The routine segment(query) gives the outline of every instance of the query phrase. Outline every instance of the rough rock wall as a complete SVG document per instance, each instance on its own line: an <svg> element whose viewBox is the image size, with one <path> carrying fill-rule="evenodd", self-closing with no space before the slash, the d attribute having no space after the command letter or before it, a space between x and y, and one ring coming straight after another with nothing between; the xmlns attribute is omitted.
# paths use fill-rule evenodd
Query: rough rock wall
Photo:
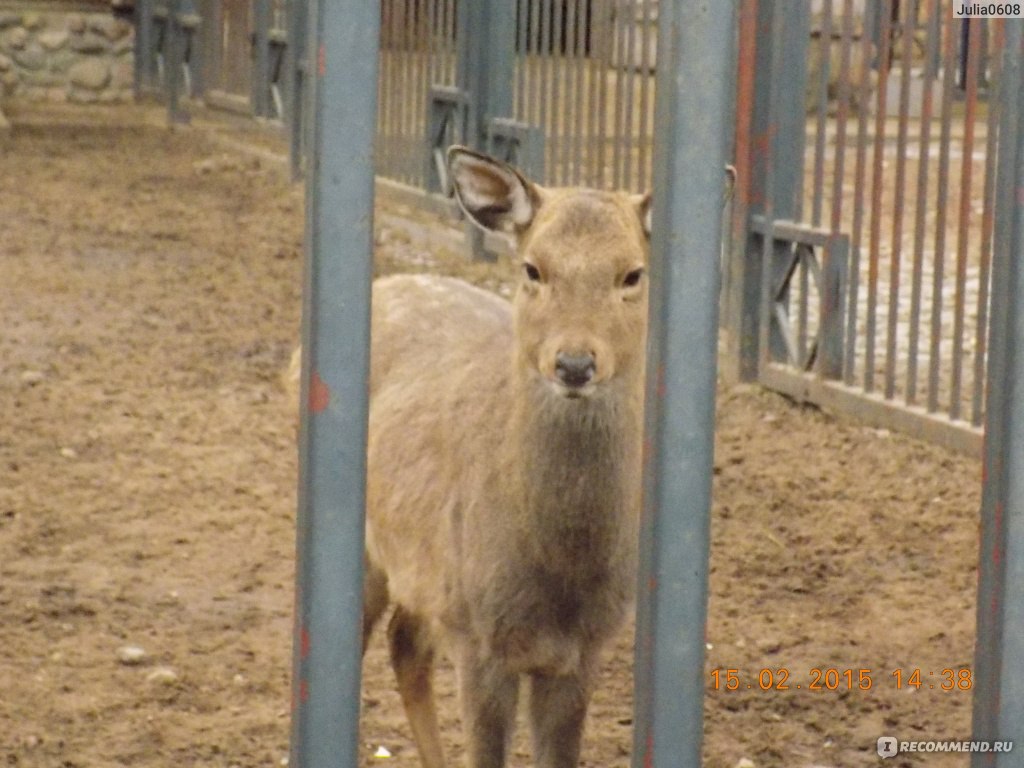
<svg viewBox="0 0 1024 768"><path fill-rule="evenodd" d="M133 30L129 21L115 16L107 9L101 7L94 12L54 10L54 3L39 3L39 11L23 1L16 8L6 9L0 0L0 104L7 97L57 101L98 102L123 100L131 97L133 72Z"/></svg>

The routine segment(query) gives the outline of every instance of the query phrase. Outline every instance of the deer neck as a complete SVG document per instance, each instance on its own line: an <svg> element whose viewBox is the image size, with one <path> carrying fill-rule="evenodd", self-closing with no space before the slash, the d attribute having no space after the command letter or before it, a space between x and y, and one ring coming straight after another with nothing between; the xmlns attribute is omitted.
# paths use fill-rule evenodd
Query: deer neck
<svg viewBox="0 0 1024 768"><path fill-rule="evenodd" d="M567 399L550 391L546 381L521 381L515 400L513 429L509 447L514 453L526 525L532 530L531 540L541 544L546 558L583 549L584 561L605 559L634 538L640 491L642 416L642 382L621 381L608 385L608 389L588 398Z"/></svg>

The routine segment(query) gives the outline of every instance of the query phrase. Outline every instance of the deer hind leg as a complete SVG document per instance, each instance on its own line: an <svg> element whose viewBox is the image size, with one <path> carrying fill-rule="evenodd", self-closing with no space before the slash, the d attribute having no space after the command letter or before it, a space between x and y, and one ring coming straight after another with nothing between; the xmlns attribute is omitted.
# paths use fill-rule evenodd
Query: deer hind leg
<svg viewBox="0 0 1024 768"><path fill-rule="evenodd" d="M576 674L557 676L535 674L531 676L530 709L534 764L537 768L576 768L579 763L580 750L585 718L592 690L592 675L588 670Z"/></svg>
<svg viewBox="0 0 1024 768"><path fill-rule="evenodd" d="M432 684L434 650L428 627L421 618L398 605L389 623L388 632L392 665L395 672L401 697L424 768L443 768L445 762L437 719Z"/></svg>
<svg viewBox="0 0 1024 768"><path fill-rule="evenodd" d="M469 768L504 768L514 729L518 692L518 675L508 671L502 663L493 658L482 658L474 644L466 642L460 647L457 661L461 703Z"/></svg>
<svg viewBox="0 0 1024 768"><path fill-rule="evenodd" d="M365 654L373 629L386 609L389 601L387 578L383 570L376 566L366 557L364 561L366 565L365 570L363 596L363 640L362 653Z"/></svg>

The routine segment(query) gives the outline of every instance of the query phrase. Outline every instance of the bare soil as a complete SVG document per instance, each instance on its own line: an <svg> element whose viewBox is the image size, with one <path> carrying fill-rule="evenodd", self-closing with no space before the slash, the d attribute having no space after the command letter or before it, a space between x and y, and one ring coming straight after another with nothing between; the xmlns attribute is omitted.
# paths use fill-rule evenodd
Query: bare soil
<svg viewBox="0 0 1024 768"><path fill-rule="evenodd" d="M294 410L277 383L299 331L303 191L266 152L278 142L219 122L170 130L154 108L60 109L10 105L12 131L0 141L0 764L22 768L108 766L280 766L288 751L295 489ZM758 766L825 767L876 765L875 738L960 739L969 735L971 691L965 690L972 661L980 473L978 462L785 400L751 385L719 390L707 665L705 763L712 768L733 768L744 757ZM463 255L415 235L433 228L429 219L384 200L378 214L378 271L437 269L499 288L510 273L509 265L467 265ZM627 629L609 654L589 721L584 766L626 766L630 754L632 636ZM378 636L365 663L361 749L365 764L416 766L415 754ZM462 758L450 671L441 668L443 724L451 757ZM889 766L965 766L965 756L906 755ZM118 656L124 646L141 647L144 657L129 665ZM520 735L514 763L529 765L526 738ZM392 757L372 756L383 745Z"/></svg>

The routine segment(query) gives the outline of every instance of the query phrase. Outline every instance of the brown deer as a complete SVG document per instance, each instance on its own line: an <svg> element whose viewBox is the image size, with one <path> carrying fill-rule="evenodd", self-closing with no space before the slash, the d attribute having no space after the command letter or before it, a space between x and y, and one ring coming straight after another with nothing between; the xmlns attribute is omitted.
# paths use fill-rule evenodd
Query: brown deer
<svg viewBox="0 0 1024 768"><path fill-rule="evenodd" d="M396 605L387 632L402 700L425 768L442 768L444 760L432 692L432 664L438 643L449 650L457 670L469 767L504 767L514 723L520 682L528 682L534 763L542 768L577 766L582 732L602 648L619 629L631 605L634 588L640 489L647 298L649 197L580 189L545 189L529 181L510 165L456 146L448 154L449 170L461 208L481 227L511 233L523 268L512 303L453 278L397 275L376 281L373 291L371 400L369 417L364 644L389 603Z"/></svg>

